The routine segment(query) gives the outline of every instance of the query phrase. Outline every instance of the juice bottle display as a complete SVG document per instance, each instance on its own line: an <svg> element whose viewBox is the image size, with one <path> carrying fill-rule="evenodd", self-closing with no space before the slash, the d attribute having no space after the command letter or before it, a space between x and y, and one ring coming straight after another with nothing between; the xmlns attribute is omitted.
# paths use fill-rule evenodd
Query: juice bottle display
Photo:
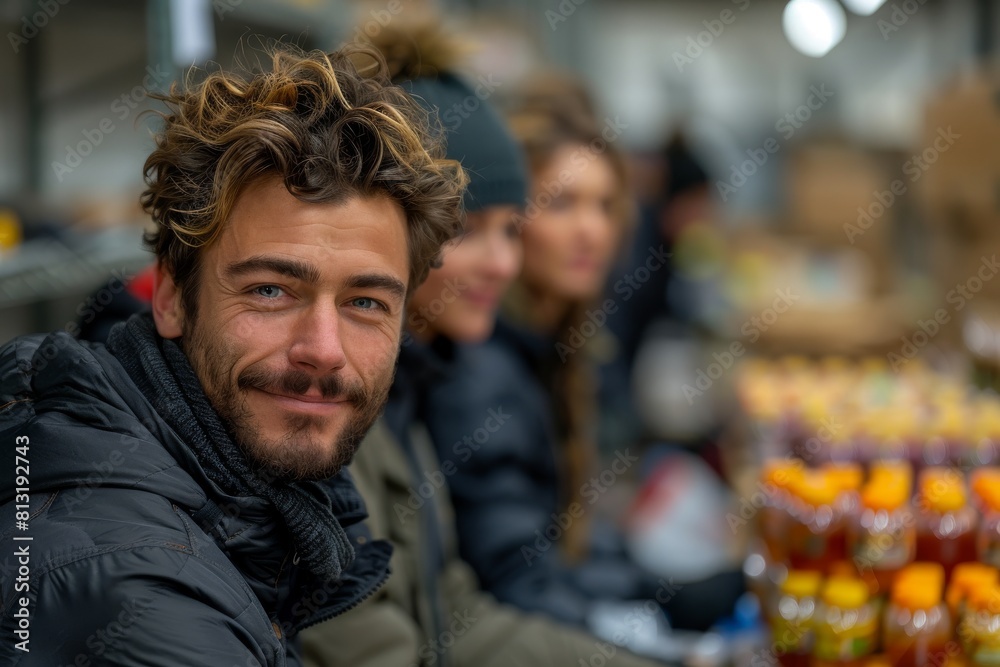
<svg viewBox="0 0 1000 667"><path fill-rule="evenodd" d="M1000 665L1000 586L994 585L973 590L968 599L968 607L958 630L958 635L963 647L967 664L976 667L992 667Z"/></svg>
<svg viewBox="0 0 1000 667"><path fill-rule="evenodd" d="M957 629L966 612L968 599L972 592L979 589L985 589L998 584L998 572L996 568L982 563L960 563L954 568L947 589L945 598L952 620L953 626Z"/></svg>
<svg viewBox="0 0 1000 667"><path fill-rule="evenodd" d="M975 510L967 502L964 478L956 468L926 468L921 474L917 502L918 508L916 554L916 560L941 563L947 579L958 563L975 561L977 557L976 537L977 517Z"/></svg>
<svg viewBox="0 0 1000 667"><path fill-rule="evenodd" d="M878 617L869 600L868 587L863 581L853 578L832 577L828 579L822 593L822 604L816 614L814 658L812 667L861 667L874 649L877 637Z"/></svg>
<svg viewBox="0 0 1000 667"><path fill-rule="evenodd" d="M910 474L907 467L883 465L878 467L873 466L869 481L862 490L860 514L850 531L850 551L861 576L867 581L872 592L882 596L888 594L892 580L899 570L913 560L915 552L915 521L909 501L910 493Z"/></svg>
<svg viewBox="0 0 1000 667"><path fill-rule="evenodd" d="M825 571L832 562L845 559L846 553L846 528L844 520L837 510L836 505L838 487L823 471L807 470L799 478L793 479L790 489L794 499L789 516L787 540L788 562L792 569Z"/></svg>
<svg viewBox="0 0 1000 667"><path fill-rule="evenodd" d="M814 643L813 619L816 609L822 580L820 572L798 571L792 570L781 586L780 593L772 619L774 650L780 664L784 667L809 667Z"/></svg>
<svg viewBox="0 0 1000 667"><path fill-rule="evenodd" d="M948 654L952 628L949 611L943 600L944 570L938 563L915 563L900 571L893 585L890 602L886 608L883 620L883 646L892 664L901 667L936 667L944 662Z"/></svg>

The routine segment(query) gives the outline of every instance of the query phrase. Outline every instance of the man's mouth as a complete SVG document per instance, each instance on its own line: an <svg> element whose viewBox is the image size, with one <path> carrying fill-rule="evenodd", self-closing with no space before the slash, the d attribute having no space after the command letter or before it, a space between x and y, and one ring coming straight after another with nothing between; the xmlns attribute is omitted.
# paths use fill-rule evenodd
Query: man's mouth
<svg viewBox="0 0 1000 667"><path fill-rule="evenodd" d="M288 395L260 389L255 389L288 410L313 414L329 414L347 405L349 401L345 398L330 398L315 394L308 394Z"/></svg>

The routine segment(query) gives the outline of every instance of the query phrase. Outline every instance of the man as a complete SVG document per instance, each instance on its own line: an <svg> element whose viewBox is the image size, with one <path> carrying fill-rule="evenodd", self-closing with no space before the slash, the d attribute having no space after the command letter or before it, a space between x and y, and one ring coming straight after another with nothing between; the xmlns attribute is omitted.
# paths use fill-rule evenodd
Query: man
<svg viewBox="0 0 1000 667"><path fill-rule="evenodd" d="M386 402L398 350L406 296L426 277L443 244L460 230L465 173L427 129L425 112L402 90L389 84L381 59L372 52L304 53L276 49L267 70L243 77L218 71L192 87L165 95L165 125L145 166L148 186L141 199L157 226L146 239L157 258L150 311L113 327L106 346L78 342L66 332L21 337L0 348L0 438L9 456L0 488L0 529L6 553L15 553L0 571L4 665L282 666L300 664L292 639L302 629L353 607L384 583L390 550L385 543L349 539L343 525L363 519L363 504L342 468ZM372 64L363 74L352 63L366 56Z"/></svg>

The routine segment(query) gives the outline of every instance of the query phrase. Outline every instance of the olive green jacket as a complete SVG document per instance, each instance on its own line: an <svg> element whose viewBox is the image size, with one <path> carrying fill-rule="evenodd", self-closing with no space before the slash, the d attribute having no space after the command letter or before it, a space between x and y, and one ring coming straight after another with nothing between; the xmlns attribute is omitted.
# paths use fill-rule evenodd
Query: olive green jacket
<svg viewBox="0 0 1000 667"><path fill-rule="evenodd" d="M608 643L539 616L530 615L500 603L480 589L471 568L458 557L452 511L445 478L424 431L415 429L411 437L416 450L412 462L388 429L380 420L363 442L350 470L368 506L368 523L374 539L388 539L394 546L389 581L377 594L354 609L301 633L306 667L425 667L446 665L450 667L569 666L604 664L626 667L648 667L652 664ZM430 541L426 512L437 512L437 545ZM431 472L417 475L414 467Z"/></svg>

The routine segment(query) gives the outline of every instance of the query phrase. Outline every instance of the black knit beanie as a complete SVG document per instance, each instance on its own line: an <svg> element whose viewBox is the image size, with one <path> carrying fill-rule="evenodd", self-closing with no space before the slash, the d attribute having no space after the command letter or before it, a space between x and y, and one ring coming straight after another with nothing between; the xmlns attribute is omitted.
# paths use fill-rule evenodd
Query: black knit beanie
<svg viewBox="0 0 1000 667"><path fill-rule="evenodd" d="M527 174L523 152L487 99L495 88L488 77L482 77L475 88L452 74L444 73L436 77L423 77L399 82L430 113L436 113L446 134L446 157L460 161L469 176L470 181L464 200L466 210L470 212L496 205L524 205L527 197Z"/></svg>

